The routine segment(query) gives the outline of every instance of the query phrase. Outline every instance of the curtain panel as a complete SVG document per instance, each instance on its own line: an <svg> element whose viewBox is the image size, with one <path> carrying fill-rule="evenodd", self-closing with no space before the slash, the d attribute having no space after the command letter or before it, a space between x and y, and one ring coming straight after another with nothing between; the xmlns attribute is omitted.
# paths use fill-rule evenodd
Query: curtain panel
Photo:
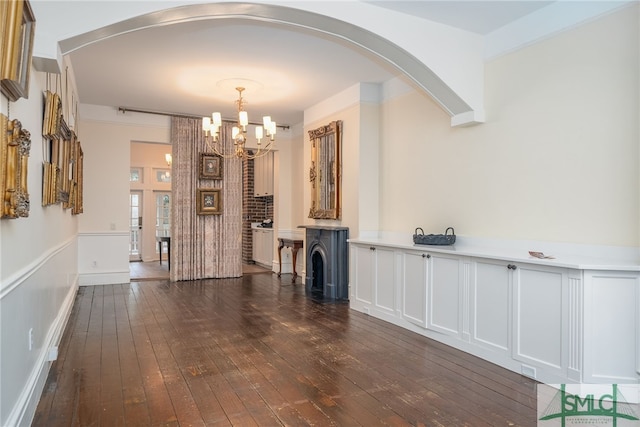
<svg viewBox="0 0 640 427"><path fill-rule="evenodd" d="M206 145L200 119L179 117L171 117L172 163L172 209L171 270L170 279L174 281L238 277L242 276L242 159L233 157L222 159L223 179L200 179L200 153L213 153ZM222 215L197 215L197 189L220 189L222 196ZM233 146L230 123L224 123L220 130L220 138L229 153Z"/></svg>

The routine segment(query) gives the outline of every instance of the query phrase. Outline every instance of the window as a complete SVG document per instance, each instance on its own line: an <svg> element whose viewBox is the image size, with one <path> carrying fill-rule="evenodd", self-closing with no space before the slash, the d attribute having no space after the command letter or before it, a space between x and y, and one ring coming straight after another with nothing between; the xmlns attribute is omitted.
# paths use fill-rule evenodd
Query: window
<svg viewBox="0 0 640 427"><path fill-rule="evenodd" d="M142 192L138 191L132 191L130 194L130 230L129 253L130 257L135 257L139 258L141 255L141 249L140 242L142 223L142 208L141 204L142 200Z"/></svg>
<svg viewBox="0 0 640 427"><path fill-rule="evenodd" d="M172 182L171 181L171 177L170 170L166 169L154 169L154 170L156 177L157 182L168 183Z"/></svg>
<svg viewBox="0 0 640 427"><path fill-rule="evenodd" d="M156 206L156 237L170 237L171 217L171 193L165 192L155 192ZM163 244L163 253L165 253L166 249Z"/></svg>
<svg viewBox="0 0 640 427"><path fill-rule="evenodd" d="M140 168L131 168L130 171L130 182L142 182L142 169Z"/></svg>

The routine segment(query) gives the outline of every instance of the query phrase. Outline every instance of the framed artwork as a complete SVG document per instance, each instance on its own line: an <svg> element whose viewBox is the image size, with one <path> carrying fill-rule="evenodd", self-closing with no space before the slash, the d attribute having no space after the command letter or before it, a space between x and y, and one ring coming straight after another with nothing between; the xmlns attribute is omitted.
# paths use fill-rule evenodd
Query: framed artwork
<svg viewBox="0 0 640 427"><path fill-rule="evenodd" d="M311 187L311 206L308 217L316 219L329 219L336 220L341 218L342 191L341 187L342 175L342 161L341 157L342 147L342 121L338 120L313 130L308 131L309 137L312 144L311 153L311 165L309 176Z"/></svg>
<svg viewBox="0 0 640 427"><path fill-rule="evenodd" d="M14 102L21 98L28 98L29 80L35 30L35 17L28 0L19 0L21 1L0 2L0 21L0 30L0 78L0 90L10 100Z"/></svg>
<svg viewBox="0 0 640 427"><path fill-rule="evenodd" d="M222 214L222 194L221 189L197 189L197 215L218 215Z"/></svg>
<svg viewBox="0 0 640 427"><path fill-rule="evenodd" d="M207 153L200 153L200 166L199 179L223 179L223 158L218 155Z"/></svg>
<svg viewBox="0 0 640 427"><path fill-rule="evenodd" d="M22 127L21 123L17 120L9 120L7 116L0 114L0 171L3 171L0 175L0 218L8 218L29 217L30 201L27 185L28 159L31 146L30 132Z"/></svg>
<svg viewBox="0 0 640 427"><path fill-rule="evenodd" d="M76 215L77 214L83 213L83 160L84 156L80 141L76 140L74 151L74 165L72 175L73 184L72 191L73 198L72 203L72 214Z"/></svg>

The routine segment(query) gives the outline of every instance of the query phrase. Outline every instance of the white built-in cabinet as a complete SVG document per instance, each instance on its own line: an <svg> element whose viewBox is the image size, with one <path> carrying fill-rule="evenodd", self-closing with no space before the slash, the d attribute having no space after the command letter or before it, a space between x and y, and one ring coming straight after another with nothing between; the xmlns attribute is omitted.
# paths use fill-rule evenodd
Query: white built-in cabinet
<svg viewBox="0 0 640 427"><path fill-rule="evenodd" d="M253 227L252 232L253 240L252 257L255 262L269 268L272 268L273 256L273 248L274 244L273 235L273 229Z"/></svg>
<svg viewBox="0 0 640 427"><path fill-rule="evenodd" d="M640 374L640 277L634 272L600 271L587 271L584 276L584 349L584 362L585 382L602 383L623 383L638 382Z"/></svg>
<svg viewBox="0 0 640 427"><path fill-rule="evenodd" d="M520 363L520 373L537 378L538 369L558 377L578 382L580 374L579 347L580 343L579 328L581 321L580 312L575 309L580 305L581 271L574 269L558 268L518 262L509 262L491 259L470 258L469 321L470 342Z"/></svg>
<svg viewBox="0 0 640 427"><path fill-rule="evenodd" d="M471 353L509 369L548 383L579 382L640 382L640 272L601 272L476 256L460 255L450 252L350 241L350 303L352 308L390 322Z"/></svg>
<svg viewBox="0 0 640 427"><path fill-rule="evenodd" d="M351 276L350 281L351 286L350 299L353 306L360 308L365 312L369 313L373 302L373 294L376 283L375 277L376 261L373 247L356 245L352 247L350 253L352 269L350 271Z"/></svg>
<svg viewBox="0 0 640 427"><path fill-rule="evenodd" d="M413 251L405 251L402 258L403 268L402 282L401 313L404 319L412 323L422 327L427 327L427 297L431 255L423 252Z"/></svg>
<svg viewBox="0 0 640 427"><path fill-rule="evenodd" d="M508 357L512 344L513 324L511 320L513 315L512 310L513 304L512 265L501 261L486 259L478 259L471 265L470 274L469 305L469 336L472 343Z"/></svg>
<svg viewBox="0 0 640 427"><path fill-rule="evenodd" d="M269 152L261 157L254 158L254 196L257 197L272 196L274 193L274 156L273 152Z"/></svg>
<svg viewBox="0 0 640 427"><path fill-rule="evenodd" d="M581 322L578 311L572 310L580 302L569 298L569 286L572 282L575 287L581 287L580 271L538 266L524 263L512 264L513 288L514 295L513 304L514 338L512 357L523 363L522 372L533 376L534 369L541 369L559 376L577 380L572 373L577 367L574 362L570 364L571 354L576 355L579 337L571 333L571 325L575 326Z"/></svg>
<svg viewBox="0 0 640 427"><path fill-rule="evenodd" d="M395 251L389 248L369 246L358 246L352 256L357 258L355 274L357 278L354 290L354 298L370 311L372 309L380 312L395 315L396 297L396 290L393 284L397 281L395 277ZM357 286L360 282L364 286Z"/></svg>
<svg viewBox="0 0 640 427"><path fill-rule="evenodd" d="M430 257L430 276L428 284L428 301L427 328L445 334L457 337L462 335L463 309L463 265L464 259L458 257L433 253Z"/></svg>

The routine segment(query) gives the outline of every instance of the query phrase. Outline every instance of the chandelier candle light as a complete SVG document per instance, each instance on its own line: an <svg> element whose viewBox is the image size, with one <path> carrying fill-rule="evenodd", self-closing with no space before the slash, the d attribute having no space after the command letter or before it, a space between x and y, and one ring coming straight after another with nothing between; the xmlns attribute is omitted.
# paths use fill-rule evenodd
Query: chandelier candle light
<svg viewBox="0 0 640 427"><path fill-rule="evenodd" d="M257 140L257 151L251 155L245 146L247 140L246 129L249 123L247 112L243 110L245 102L242 96L242 92L246 89L243 87L236 87L240 97L236 101L238 114L237 121L237 125L232 128L232 137L234 145L234 152L230 153L226 153L223 145L219 137L219 130L222 123L221 113L215 111L211 117L203 117L202 123L205 136L205 141L208 147L216 154L226 158L236 157L252 159L267 154L271 149L275 139L276 129L276 122L272 121L270 116L263 116L263 125L257 125L255 129L255 136ZM262 140L265 136L270 139L267 144L263 147Z"/></svg>

